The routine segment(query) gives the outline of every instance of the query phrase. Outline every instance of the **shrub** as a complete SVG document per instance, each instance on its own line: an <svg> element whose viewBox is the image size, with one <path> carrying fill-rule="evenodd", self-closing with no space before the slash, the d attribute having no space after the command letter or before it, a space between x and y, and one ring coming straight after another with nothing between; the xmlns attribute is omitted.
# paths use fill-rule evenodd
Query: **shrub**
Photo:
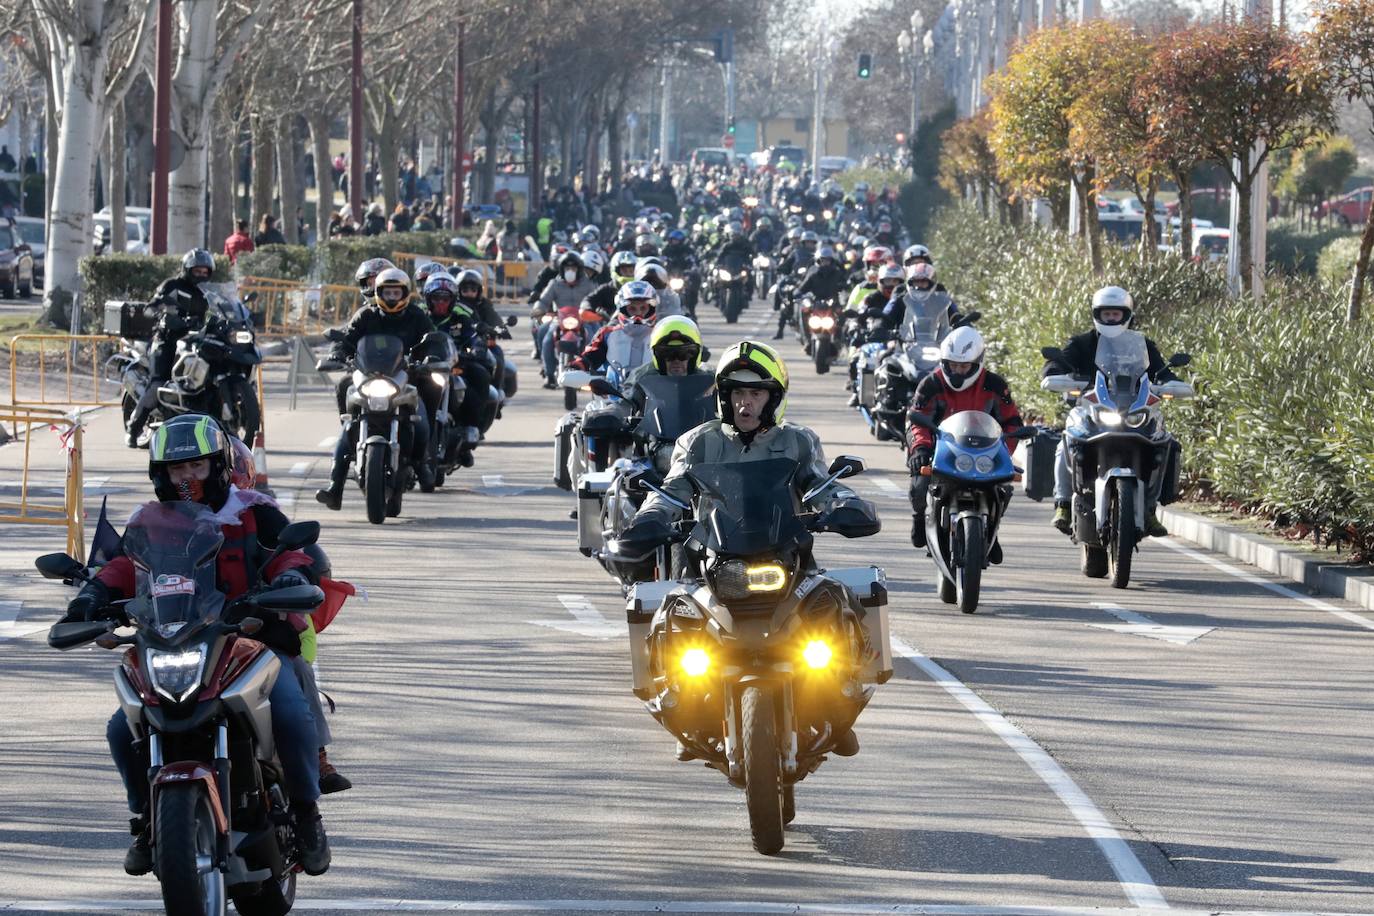
<svg viewBox="0 0 1374 916"><path fill-rule="evenodd" d="M1316 274L1319 280L1332 290L1345 289L1352 284L1353 273L1359 250L1360 239L1358 235L1341 234L1342 236L1329 243L1321 252L1317 260ZM1365 276L1367 284L1374 285L1374 274Z"/></svg>
<svg viewBox="0 0 1374 916"><path fill-rule="evenodd" d="M250 276L274 278L288 280L302 280L310 277L315 271L315 249L299 245L263 245L250 252L239 255L234 271L237 277Z"/></svg>
<svg viewBox="0 0 1374 916"><path fill-rule="evenodd" d="M1183 445L1188 478L1197 492L1233 500L1282 524L1309 526L1328 538L1348 539L1363 556L1374 554L1374 412L1368 411L1368 379L1374 376L1374 337L1346 327L1341 296L1312 278L1276 278L1268 284L1265 302L1258 308L1251 298L1229 299L1221 272L1169 257L1141 265L1133 251L1107 249L1104 277L1095 277L1080 246L1065 236L1031 226L1011 227L988 221L966 207L940 212L932 244L942 278L964 307L983 311L991 368L1007 376L1024 411L1053 420L1063 417L1060 399L1039 389L1040 346L1057 345L1090 325L1089 304L1093 289L1111 282L1132 292L1141 326L1167 356L1178 349L1192 354L1193 364L1181 373L1195 382L1198 398L1166 407L1166 422Z"/></svg>
<svg viewBox="0 0 1374 916"><path fill-rule="evenodd" d="M1266 241L1267 259L1270 266L1289 274L1301 274L1312 276L1316 274L1320 254L1335 240L1350 235L1347 230L1334 227L1319 231L1303 230L1293 223L1269 224Z"/></svg>
<svg viewBox="0 0 1374 916"><path fill-rule="evenodd" d="M90 315L102 315L104 302L109 299L145 300L151 298L159 285L168 278L180 275L182 255L164 255L109 254L83 258L79 263L83 292L83 313ZM227 257L217 254L212 282L227 282L230 278L230 267Z"/></svg>

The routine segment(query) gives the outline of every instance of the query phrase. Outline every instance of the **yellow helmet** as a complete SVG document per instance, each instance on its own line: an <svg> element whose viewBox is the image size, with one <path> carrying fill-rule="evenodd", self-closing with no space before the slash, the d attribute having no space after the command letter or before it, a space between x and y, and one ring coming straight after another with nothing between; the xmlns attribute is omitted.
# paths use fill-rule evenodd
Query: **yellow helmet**
<svg viewBox="0 0 1374 916"><path fill-rule="evenodd" d="M689 358L690 368L693 372L700 366L702 359L702 339L698 328L694 321L684 316L672 316L658 321L650 338L650 343L654 366L660 373L667 373L666 360L673 352L681 350L692 354Z"/></svg>
<svg viewBox="0 0 1374 916"><path fill-rule="evenodd" d="M762 388L773 393L762 414L765 425L781 424L785 411L789 379L787 370L781 356L769 345L753 341L741 341L725 350L717 364L716 379L722 421L733 426L733 410L729 394L735 388Z"/></svg>
<svg viewBox="0 0 1374 916"><path fill-rule="evenodd" d="M377 274L374 283L373 302L384 312L391 314L396 314L404 311L410 301L412 294L412 284L409 276L406 272L396 268L388 268ZM403 291L398 299L391 299L383 295L383 288L398 287Z"/></svg>

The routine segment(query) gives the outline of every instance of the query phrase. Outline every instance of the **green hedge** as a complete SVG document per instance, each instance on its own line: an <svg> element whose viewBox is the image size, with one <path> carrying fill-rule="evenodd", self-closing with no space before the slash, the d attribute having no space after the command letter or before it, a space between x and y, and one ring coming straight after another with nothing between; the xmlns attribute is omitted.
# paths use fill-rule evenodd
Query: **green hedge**
<svg viewBox="0 0 1374 916"><path fill-rule="evenodd" d="M1321 252L1318 258L1316 272L1320 281L1332 289L1345 289L1352 283L1355 264L1359 253L1360 235L1343 234L1341 237L1329 243ZM1374 276L1366 274L1366 285L1374 286Z"/></svg>
<svg viewBox="0 0 1374 916"><path fill-rule="evenodd" d="M315 249L307 246L297 245L274 245L260 246L253 251L239 255L234 270L236 276L250 276L274 278L288 280L301 280L311 276L315 269Z"/></svg>
<svg viewBox="0 0 1374 916"><path fill-rule="evenodd" d="M967 208L947 209L937 217L932 241L941 277L963 305L983 311L991 367L1007 376L1024 411L1062 420L1061 399L1039 389L1040 346L1057 345L1090 325L1089 304L1093 289L1110 282L1124 286L1134 295L1140 327L1168 354L1181 349L1193 355L1193 364L1181 374L1195 382L1198 398L1166 406L1167 424L1183 444L1188 478L1198 493L1235 501L1284 525L1310 525L1324 536L1348 538L1365 558L1374 553L1374 412L1368 409L1369 378L1374 378L1374 337L1367 328L1347 329L1340 291L1309 278L1271 279L1264 304L1226 297L1221 272L1168 257L1142 266L1135 252L1106 246L1104 277L1095 277L1080 247L1064 236L1034 227L1009 227L990 222Z"/></svg>
<svg viewBox="0 0 1374 916"><path fill-rule="evenodd" d="M109 299L147 300L164 280L180 274L182 255L155 256L127 254L112 254L83 258L78 265L83 287L83 313L90 315L102 315L104 302ZM212 282L227 282L230 278L230 266L227 257L217 254Z"/></svg>
<svg viewBox="0 0 1374 916"><path fill-rule="evenodd" d="M1278 223L1271 222L1268 228L1266 240L1267 259L1270 266L1287 274L1302 274L1313 277L1317 273L1319 256L1334 241L1351 235L1346 229L1334 227L1318 231L1302 230L1294 222Z"/></svg>

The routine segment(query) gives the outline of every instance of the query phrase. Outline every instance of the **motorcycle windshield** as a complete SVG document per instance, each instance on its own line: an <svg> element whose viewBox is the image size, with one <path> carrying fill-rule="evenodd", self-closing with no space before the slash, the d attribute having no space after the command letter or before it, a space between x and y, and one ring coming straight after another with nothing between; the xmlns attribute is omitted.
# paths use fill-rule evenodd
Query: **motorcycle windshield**
<svg viewBox="0 0 1374 916"><path fill-rule="evenodd" d="M800 464L792 459L769 459L760 461L707 464L692 468L688 474L702 496L710 498L698 506L699 538L707 549L718 554L745 557L776 552L805 528L798 518L799 499L793 482Z"/></svg>
<svg viewBox="0 0 1374 916"><path fill-rule="evenodd" d="M746 260L746 255L741 252L734 250L729 250L721 254L717 265L733 272L738 272L744 269Z"/></svg>
<svg viewBox="0 0 1374 916"><path fill-rule="evenodd" d="M365 374L377 374L389 377L396 375L404 366L405 348L403 340L395 335L376 334L363 336L356 347L355 368Z"/></svg>
<svg viewBox="0 0 1374 916"><path fill-rule="evenodd" d="M137 599L126 606L128 613L166 638L188 626L219 616L224 604L224 594L218 588L216 559L223 542L221 527L208 508L198 503L178 500L145 504L133 516L123 536L123 550L135 566Z"/></svg>
<svg viewBox="0 0 1374 916"><path fill-rule="evenodd" d="M213 292L206 292L206 298L212 311L213 311L229 325L246 326L252 327L252 318L250 313L242 303L236 299L219 295Z"/></svg>
<svg viewBox="0 0 1374 916"><path fill-rule="evenodd" d="M938 427L942 437L947 436L958 446L964 449L976 451L986 450L1000 441L1003 432L999 423L990 415L981 411L970 410L955 414L944 420Z"/></svg>
<svg viewBox="0 0 1374 916"><path fill-rule="evenodd" d="M717 411L714 378L709 372L679 377L651 374L642 377L638 383L645 396L644 412L639 428L643 435L658 439L675 440L684 433L716 417Z"/></svg>
<svg viewBox="0 0 1374 916"><path fill-rule="evenodd" d="M904 312L902 324L902 338L906 341L936 347L950 331L948 304L944 297L932 293L924 296L908 293L904 298ZM938 360L938 349L934 358Z"/></svg>
<svg viewBox="0 0 1374 916"><path fill-rule="evenodd" d="M1134 404L1142 393L1141 387L1149 365L1148 347L1144 335L1137 331L1127 330L1116 337L1099 336L1095 359L1099 372L1096 385L1099 402L1106 406L1128 407Z"/></svg>

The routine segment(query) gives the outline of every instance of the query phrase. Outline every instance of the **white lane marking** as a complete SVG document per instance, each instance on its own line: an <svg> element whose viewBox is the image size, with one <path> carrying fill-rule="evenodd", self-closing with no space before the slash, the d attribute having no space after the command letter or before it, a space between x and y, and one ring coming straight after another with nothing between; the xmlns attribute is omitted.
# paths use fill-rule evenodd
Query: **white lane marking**
<svg viewBox="0 0 1374 916"><path fill-rule="evenodd" d="M311 462L303 461L293 463L288 473L293 476L306 476L311 466Z"/></svg>
<svg viewBox="0 0 1374 916"><path fill-rule="evenodd" d="M1109 820L1059 764L1031 738L1010 722L952 674L903 640L893 638L893 650L914 663L930 678L965 707L981 722L1006 743L1055 794L1098 846L1115 874L1128 900L1137 907L1168 909L1168 904L1147 870Z"/></svg>
<svg viewBox="0 0 1374 916"><path fill-rule="evenodd" d="M1266 589L1276 594L1296 601L1314 609L1328 613L1374 631L1374 619L1338 607L1327 602L1304 595L1292 588L1263 578L1259 576L1221 561L1169 539L1157 539L1157 543L1234 577Z"/></svg>
<svg viewBox="0 0 1374 916"><path fill-rule="evenodd" d="M103 488L110 479L110 476L99 476L83 479L83 490L97 490Z"/></svg>
<svg viewBox="0 0 1374 916"><path fill-rule="evenodd" d="M483 474L481 476L483 485L489 487L504 487L505 484L503 475L497 474Z"/></svg>
<svg viewBox="0 0 1374 916"><path fill-rule="evenodd" d="M289 509L294 506L296 499L295 495L291 493L280 493L274 498L281 509Z"/></svg>
<svg viewBox="0 0 1374 916"><path fill-rule="evenodd" d="M558 600L574 618L573 622L538 620L526 621L534 625L560 630L603 640L618 637L623 637L628 633L624 627L606 619L598 609L584 595L568 594L561 594L556 596Z"/></svg>
<svg viewBox="0 0 1374 916"><path fill-rule="evenodd" d="M486 496L518 496L541 488L537 486L523 486L516 484L509 484L504 480L504 476L500 474L481 474L482 486L472 490Z"/></svg>
<svg viewBox="0 0 1374 916"><path fill-rule="evenodd" d="M49 625L31 623L21 624L18 619L23 603L19 601L6 600L0 602L0 639L19 638L46 629Z"/></svg>
<svg viewBox="0 0 1374 916"><path fill-rule="evenodd" d="M338 436L330 436L323 439L318 443L318 447L323 449L332 450L335 446L337 444Z"/></svg>
<svg viewBox="0 0 1374 916"><path fill-rule="evenodd" d="M406 899L382 898L307 899L294 904L295 911L464 912L630 912L732 914L842 914L846 916L876 916L880 914L925 914L929 916L1145 916L1166 911L1171 916L1254 916L1244 911L1109 907L1082 907L1031 905L943 905L912 903L818 903L806 902L547 899L543 900L480 900ZM161 900L24 900L0 901L0 910L77 913L125 911L162 911ZM1319 916L1313 911L1265 911L1262 916Z"/></svg>
<svg viewBox="0 0 1374 916"><path fill-rule="evenodd" d="M1087 624L1092 627L1132 635L1142 636L1180 645L1186 645L1213 631L1213 627L1164 625L1138 613L1109 602L1092 602L1096 607L1125 622L1118 624Z"/></svg>

